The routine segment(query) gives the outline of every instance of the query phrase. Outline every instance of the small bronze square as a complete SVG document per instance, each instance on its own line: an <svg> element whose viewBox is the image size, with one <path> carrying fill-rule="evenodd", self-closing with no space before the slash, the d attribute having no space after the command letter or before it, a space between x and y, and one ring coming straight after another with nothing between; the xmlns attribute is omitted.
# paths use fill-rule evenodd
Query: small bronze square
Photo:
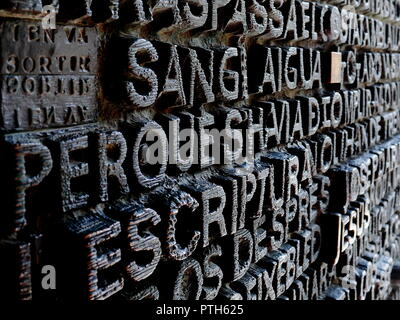
<svg viewBox="0 0 400 320"><path fill-rule="evenodd" d="M330 72L329 83L334 84L341 83L342 81L341 77L342 75L342 54L339 52L331 52L330 60L331 66Z"/></svg>

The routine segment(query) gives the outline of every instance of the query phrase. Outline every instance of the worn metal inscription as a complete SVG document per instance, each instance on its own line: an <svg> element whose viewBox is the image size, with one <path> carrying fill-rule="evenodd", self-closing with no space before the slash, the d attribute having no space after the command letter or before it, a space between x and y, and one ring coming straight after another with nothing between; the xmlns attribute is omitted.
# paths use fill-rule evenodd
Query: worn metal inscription
<svg viewBox="0 0 400 320"><path fill-rule="evenodd" d="M0 249L0 293L14 300L219 300L400 300L400 8L398 0L341 1L259 0L2 0L0 7Z"/></svg>
<svg viewBox="0 0 400 320"><path fill-rule="evenodd" d="M98 110L97 105L98 37L95 29L76 26L59 26L53 30L43 28L40 23L27 21L7 20L0 22L1 37L0 52L1 67L0 71L1 91L1 129L9 131L31 130L50 127L68 126L96 121Z"/></svg>

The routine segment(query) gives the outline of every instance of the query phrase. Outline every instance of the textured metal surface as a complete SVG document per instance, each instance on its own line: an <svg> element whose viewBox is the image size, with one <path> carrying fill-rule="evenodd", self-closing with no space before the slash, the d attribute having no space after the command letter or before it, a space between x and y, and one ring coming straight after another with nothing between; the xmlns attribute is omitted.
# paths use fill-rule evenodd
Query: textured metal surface
<svg viewBox="0 0 400 320"><path fill-rule="evenodd" d="M0 6L0 178L2 212L0 216L0 292L16 300L134 300L151 299L202 300L332 300L399 299L400 220L400 35L398 2L390 0L309 2L305 1L219 0L102 1L98 0L3 0ZM55 13L55 29L46 28L49 11Z"/></svg>

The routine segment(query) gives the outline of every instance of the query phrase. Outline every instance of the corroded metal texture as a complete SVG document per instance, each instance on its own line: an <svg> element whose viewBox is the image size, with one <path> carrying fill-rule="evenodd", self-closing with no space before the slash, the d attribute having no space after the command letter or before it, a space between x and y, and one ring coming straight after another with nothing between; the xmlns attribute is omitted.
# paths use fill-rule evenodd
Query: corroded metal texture
<svg viewBox="0 0 400 320"><path fill-rule="evenodd" d="M0 280L2 293L16 300L140 300L144 299L209 300L382 300L399 298L400 222L400 9L398 1L390 0L309 2L294 0L159 0L2 0L0 7L0 177L2 213L0 219Z"/></svg>

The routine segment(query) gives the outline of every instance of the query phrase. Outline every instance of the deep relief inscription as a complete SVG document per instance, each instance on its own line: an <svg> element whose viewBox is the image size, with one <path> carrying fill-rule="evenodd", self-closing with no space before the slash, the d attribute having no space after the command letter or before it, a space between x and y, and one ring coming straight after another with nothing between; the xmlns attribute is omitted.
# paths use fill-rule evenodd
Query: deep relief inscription
<svg viewBox="0 0 400 320"><path fill-rule="evenodd" d="M164 300L376 300L399 299L400 223L400 6L395 0L309 2L297 0L197 0L104 0L7 0L0 3L0 178L2 213L0 217L0 290L14 300L107 300L111 301ZM55 29L43 23L48 5L55 13ZM57 273L55 284L49 277L43 286L43 271Z"/></svg>

